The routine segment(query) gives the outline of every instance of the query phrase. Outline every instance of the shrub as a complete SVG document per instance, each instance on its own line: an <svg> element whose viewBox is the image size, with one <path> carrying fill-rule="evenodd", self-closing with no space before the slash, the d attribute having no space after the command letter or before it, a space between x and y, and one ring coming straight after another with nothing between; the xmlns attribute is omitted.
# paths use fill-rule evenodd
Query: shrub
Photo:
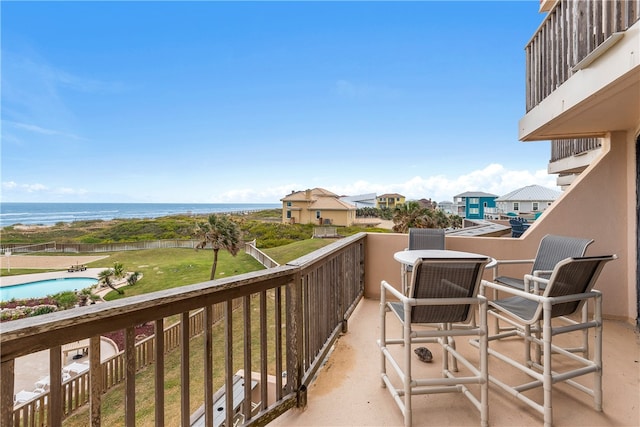
<svg viewBox="0 0 640 427"><path fill-rule="evenodd" d="M51 296L58 306L64 309L68 309L74 307L78 299L76 293L73 291L64 291Z"/></svg>
<svg viewBox="0 0 640 427"><path fill-rule="evenodd" d="M31 313L30 315L32 316L36 316L44 314L51 313L57 311L57 307L53 305L40 305L42 306L35 307Z"/></svg>

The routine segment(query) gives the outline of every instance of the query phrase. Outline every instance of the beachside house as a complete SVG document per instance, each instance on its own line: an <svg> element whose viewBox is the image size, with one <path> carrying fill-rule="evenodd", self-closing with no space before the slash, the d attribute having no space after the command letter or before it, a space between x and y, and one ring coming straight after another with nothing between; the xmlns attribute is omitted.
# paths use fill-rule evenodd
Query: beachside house
<svg viewBox="0 0 640 427"><path fill-rule="evenodd" d="M322 225L349 226L355 222L356 212L356 206L350 203L341 200L339 196L327 190L320 188L315 188L302 191L294 191L280 200L283 202L282 215L282 223L291 224L297 223Z"/></svg>
<svg viewBox="0 0 640 427"><path fill-rule="evenodd" d="M394 209L397 205L402 205L406 202L405 196L397 193L387 193L377 196L377 208L385 208Z"/></svg>
<svg viewBox="0 0 640 427"><path fill-rule="evenodd" d="M456 214L463 218L472 219L485 219L485 210L488 208L495 208L495 200L498 196L494 194L487 193L479 191L469 191L454 196L454 204L456 208Z"/></svg>
<svg viewBox="0 0 640 427"><path fill-rule="evenodd" d="M376 208L376 193L367 193L363 194L351 196L344 196L340 197L340 200L354 205L358 208Z"/></svg>
<svg viewBox="0 0 640 427"><path fill-rule="evenodd" d="M48 425L60 425L78 405L89 403L77 422L99 426L107 405L101 393L119 377L121 406L118 423L135 425L137 398L153 400L155 413L143 415L158 425L172 424L191 425L192 408L201 406L210 426L220 410L225 425L240 424L282 426L317 425L403 425L403 414L395 408L387 390L381 387L379 340L381 280L400 286L402 272L393 255L406 249L407 234L364 232L352 235L277 267L60 312L3 323L0 339L0 426L21 425L44 419ZM640 3L636 0L606 0L576 1L540 1L544 17L525 47L525 113L519 122L520 141L551 141L551 146L565 147L565 141L594 138L600 142L598 153L536 222L520 238L446 235L446 249L478 253L500 260L533 259L543 236L550 234L593 239L586 256L616 254L618 259L606 265L595 286L601 296L605 345L590 349L604 360L600 372L604 393L601 411L593 408L592 398L563 390L553 395L554 425L638 425L638 344L639 314L640 200ZM413 425L478 425L478 410L454 394L441 394L429 399L416 399L412 409ZM14 383L17 359L47 349L51 371L50 389L25 402L17 403ZM489 389L489 424L493 426L542 425L542 415L492 385ZM90 370L63 384L61 347L67 343L89 339ZM283 222L307 210L311 223L321 198L336 199L317 188L283 197ZM165 355L174 350L180 354L180 379L165 378L165 369L154 369L152 385L141 386L135 375L143 357L159 366L165 366ZM115 330L125 330L125 349L117 363L102 365L100 359L100 335ZM153 323L158 332L155 343L138 351L134 346L136 324ZM236 379L237 365L257 369L244 384ZM168 383L180 382L181 393L178 399L164 399ZM530 272L531 265L510 265L507 274L521 277ZM162 339L168 318L180 319L180 329ZM214 361L214 342L223 342L226 352ZM554 164L580 153L560 150ZM204 361L194 370L188 355L201 354ZM466 340L460 339L456 351L473 351ZM200 393L189 392L196 379L204 383ZM216 399L233 393L234 397L215 407ZM521 357L522 346L512 346L512 357ZM188 340L193 333L202 331L202 340ZM254 335L260 340L259 351L253 351ZM544 351L545 359L558 356L556 352ZM493 373L499 365L492 360L488 367ZM211 330L217 320L225 327ZM491 280L492 272L487 270L483 278ZM512 343L493 342L506 348Z"/></svg>
<svg viewBox="0 0 640 427"><path fill-rule="evenodd" d="M442 201L437 203L437 209L438 209L448 214L453 214L454 212L454 203L451 201Z"/></svg>
<svg viewBox="0 0 640 427"><path fill-rule="evenodd" d="M561 194L561 192L545 187L538 185L530 185L512 191L495 199L496 206L494 214L502 215L517 216L530 215L536 217L547 209ZM488 214L493 212L489 210Z"/></svg>

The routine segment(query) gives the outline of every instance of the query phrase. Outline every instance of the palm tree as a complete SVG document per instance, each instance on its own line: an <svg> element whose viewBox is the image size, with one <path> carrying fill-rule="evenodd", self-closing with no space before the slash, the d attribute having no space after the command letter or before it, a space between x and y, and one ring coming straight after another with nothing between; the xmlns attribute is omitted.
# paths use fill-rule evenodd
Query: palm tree
<svg viewBox="0 0 640 427"><path fill-rule="evenodd" d="M426 218L424 218L426 209L421 208L420 204L416 201L409 201L404 204L397 206L394 211L393 218L394 225L393 230L394 232L407 233L409 228L417 227L418 228L429 228L428 223Z"/></svg>
<svg viewBox="0 0 640 427"><path fill-rule="evenodd" d="M218 253L220 249L227 250L232 256L236 256L240 248L240 230L238 226L229 216L212 214L208 217L208 222L200 222L196 227L196 236L203 241L196 246L196 250L205 248L208 243L212 247L214 254L214 258L210 276L210 280L214 279L218 258Z"/></svg>
<svg viewBox="0 0 640 427"><path fill-rule="evenodd" d="M115 262L112 271L113 269L113 276L117 279L124 277L125 273L124 265L123 264L119 262Z"/></svg>
<svg viewBox="0 0 640 427"><path fill-rule="evenodd" d="M450 226L454 228L462 228L462 217L461 217L457 215L452 215L450 218Z"/></svg>
<svg viewBox="0 0 640 427"><path fill-rule="evenodd" d="M136 284L139 278L140 274L140 272L136 272L138 271L131 273L127 279L127 283L131 286Z"/></svg>
<svg viewBox="0 0 640 427"><path fill-rule="evenodd" d="M119 294L123 294L125 293L121 290L115 287L112 282L112 278L114 277L114 273L113 269L105 269L98 273L98 278L100 282L106 285L115 291Z"/></svg>

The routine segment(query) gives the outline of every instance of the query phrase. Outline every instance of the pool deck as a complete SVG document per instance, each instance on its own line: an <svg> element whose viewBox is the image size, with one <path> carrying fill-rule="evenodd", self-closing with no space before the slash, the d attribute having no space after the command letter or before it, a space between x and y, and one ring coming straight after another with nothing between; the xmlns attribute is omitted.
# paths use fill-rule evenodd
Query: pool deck
<svg viewBox="0 0 640 427"><path fill-rule="evenodd" d="M86 265L92 262L109 257L109 255L92 256L88 255L14 255L8 256L0 256L0 267L3 269L41 269L54 270L52 269L66 270L70 266L80 264Z"/></svg>
<svg viewBox="0 0 640 427"><path fill-rule="evenodd" d="M49 350L45 350L34 353L16 359L15 370L14 389L16 393L22 390L29 391L33 391L36 387L35 383L41 379L49 375ZM101 361L108 359L118 353L114 343L109 340L102 338L100 345L100 357ZM71 352L62 360L63 367L69 365L74 362L80 362L88 361L88 355L84 355L81 359L72 359L76 354L81 352L77 352Z"/></svg>
<svg viewBox="0 0 640 427"><path fill-rule="evenodd" d="M96 279L98 279L98 275L100 271L104 270L104 268L87 268L86 270L74 272L62 271L49 272L0 277L0 287L16 285L30 282L63 278L71 278L86 277Z"/></svg>

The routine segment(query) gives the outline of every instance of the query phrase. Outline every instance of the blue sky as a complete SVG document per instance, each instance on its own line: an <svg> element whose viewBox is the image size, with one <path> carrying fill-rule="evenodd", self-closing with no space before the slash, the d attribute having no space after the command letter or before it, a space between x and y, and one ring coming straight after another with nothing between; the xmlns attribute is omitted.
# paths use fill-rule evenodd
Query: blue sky
<svg viewBox="0 0 640 427"><path fill-rule="evenodd" d="M545 16L538 12L538 0L515 1L327 2L1 2L1 156L2 200L20 202L276 202L293 190L322 187L341 195L398 192L410 199L450 200L463 191L484 191L500 195L526 185L538 184L555 189L555 176L545 173L550 153L549 142L526 143L518 142L518 121L524 114L524 47Z"/></svg>

